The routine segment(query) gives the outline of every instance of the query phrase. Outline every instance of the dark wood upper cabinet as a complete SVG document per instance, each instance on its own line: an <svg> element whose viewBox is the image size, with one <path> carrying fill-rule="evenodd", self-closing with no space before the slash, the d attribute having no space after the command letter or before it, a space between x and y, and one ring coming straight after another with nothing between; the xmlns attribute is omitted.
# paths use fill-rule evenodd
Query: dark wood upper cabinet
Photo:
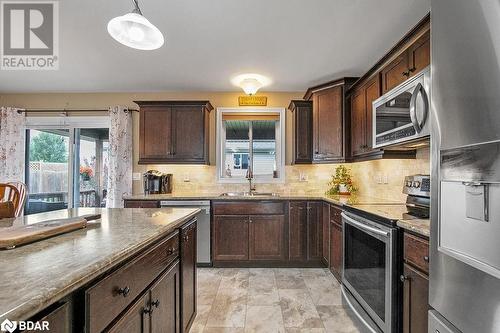
<svg viewBox="0 0 500 333"><path fill-rule="evenodd" d="M351 99L351 153L354 158L364 155L371 154L374 152L380 152L382 149L373 149L372 146L372 132L373 109L372 105L373 101L380 97L380 82L379 77L377 74L365 84L357 88L352 92Z"/></svg>
<svg viewBox="0 0 500 333"><path fill-rule="evenodd" d="M312 128L313 136L312 140L313 148L313 163L345 162L348 157L349 142L348 141L350 129L349 126L350 120L346 115L346 102L345 93L356 80L356 78L343 78L338 80L332 81L315 87L309 88L304 97L305 100L312 101L313 106L312 119L313 124Z"/></svg>
<svg viewBox="0 0 500 333"><path fill-rule="evenodd" d="M313 154L313 127L312 102L308 101L294 100L290 103L289 109L292 113L293 121L293 163L298 164L309 164L312 162Z"/></svg>
<svg viewBox="0 0 500 333"><path fill-rule="evenodd" d="M408 34L403 39L400 46L394 51L393 60L383 67L381 71L382 87L382 94L392 89L409 78L417 74L430 65L430 27L429 22L424 19L421 23Z"/></svg>
<svg viewBox="0 0 500 333"><path fill-rule="evenodd" d="M410 78L430 65L430 31L426 31L421 37L410 46L408 50L409 64Z"/></svg>
<svg viewBox="0 0 500 333"><path fill-rule="evenodd" d="M196 249L197 225L195 221L184 226L181 230L180 238L181 274L181 332L188 333L193 322L196 316L196 276L196 267L197 253Z"/></svg>
<svg viewBox="0 0 500 333"><path fill-rule="evenodd" d="M140 108L139 153L139 164L146 164L150 163L165 164L176 163L195 164L209 164L209 113L213 108L208 101L136 101Z"/></svg>
<svg viewBox="0 0 500 333"><path fill-rule="evenodd" d="M284 215L263 215L259 216L249 216L249 260L277 260L281 261L286 259L285 234L285 219Z"/></svg>

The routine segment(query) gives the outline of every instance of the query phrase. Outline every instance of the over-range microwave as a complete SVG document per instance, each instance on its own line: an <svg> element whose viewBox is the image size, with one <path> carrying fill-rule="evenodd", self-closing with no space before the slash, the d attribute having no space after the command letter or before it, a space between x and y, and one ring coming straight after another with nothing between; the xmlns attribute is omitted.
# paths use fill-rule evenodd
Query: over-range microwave
<svg viewBox="0 0 500 333"><path fill-rule="evenodd" d="M394 88L373 102L373 148L386 147L392 146L401 147L409 146L430 136L430 127L429 123L430 115L430 68L428 68Z"/></svg>

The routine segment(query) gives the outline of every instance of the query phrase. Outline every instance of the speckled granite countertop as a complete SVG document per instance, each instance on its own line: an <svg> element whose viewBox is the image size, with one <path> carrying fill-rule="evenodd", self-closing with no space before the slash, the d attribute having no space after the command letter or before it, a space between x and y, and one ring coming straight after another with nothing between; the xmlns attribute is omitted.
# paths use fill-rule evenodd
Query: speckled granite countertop
<svg viewBox="0 0 500 333"><path fill-rule="evenodd" d="M428 219L414 219L412 220L399 220L397 223L398 226L402 228L413 232L423 236L428 237L430 236L430 220Z"/></svg>
<svg viewBox="0 0 500 333"><path fill-rule="evenodd" d="M10 250L0 250L0 323L6 318L13 320L25 320L92 280L102 273L134 255L152 243L166 235L198 213L200 209L182 208L140 209L115 209L82 208L31 215L11 221L5 220L0 221L0 228L16 224L31 224L47 220L101 213L102 217L100 225L99 224Z"/></svg>
<svg viewBox="0 0 500 333"><path fill-rule="evenodd" d="M339 206L359 204L399 204L403 202L392 201L385 199L370 197L355 195L342 195L328 196L324 194L306 194L284 193L280 193L276 196L264 196L260 195L254 196L223 196L219 193L198 194L186 193L176 193L172 194L152 194L148 195L142 194L137 194L123 197L126 200L149 200L153 201L170 200L258 200L322 200Z"/></svg>

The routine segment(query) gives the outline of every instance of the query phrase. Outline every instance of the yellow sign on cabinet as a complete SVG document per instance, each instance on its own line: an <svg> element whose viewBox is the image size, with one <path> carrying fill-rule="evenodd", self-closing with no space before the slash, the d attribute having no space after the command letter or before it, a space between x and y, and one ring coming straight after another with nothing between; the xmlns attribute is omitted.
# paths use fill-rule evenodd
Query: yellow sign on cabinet
<svg viewBox="0 0 500 333"><path fill-rule="evenodd" d="M239 96L238 101L239 99L239 106L267 106L267 97L265 96Z"/></svg>

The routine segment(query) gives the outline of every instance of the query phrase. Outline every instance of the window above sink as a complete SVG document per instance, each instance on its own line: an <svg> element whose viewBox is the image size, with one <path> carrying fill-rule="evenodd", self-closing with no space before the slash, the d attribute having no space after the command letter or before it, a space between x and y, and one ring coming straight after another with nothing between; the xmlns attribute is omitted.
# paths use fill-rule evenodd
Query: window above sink
<svg viewBox="0 0 500 333"><path fill-rule="evenodd" d="M228 183L248 183L247 176L253 174L253 182L258 183L277 183L284 182L285 122L285 110L281 108L217 108L217 178L219 182Z"/></svg>

